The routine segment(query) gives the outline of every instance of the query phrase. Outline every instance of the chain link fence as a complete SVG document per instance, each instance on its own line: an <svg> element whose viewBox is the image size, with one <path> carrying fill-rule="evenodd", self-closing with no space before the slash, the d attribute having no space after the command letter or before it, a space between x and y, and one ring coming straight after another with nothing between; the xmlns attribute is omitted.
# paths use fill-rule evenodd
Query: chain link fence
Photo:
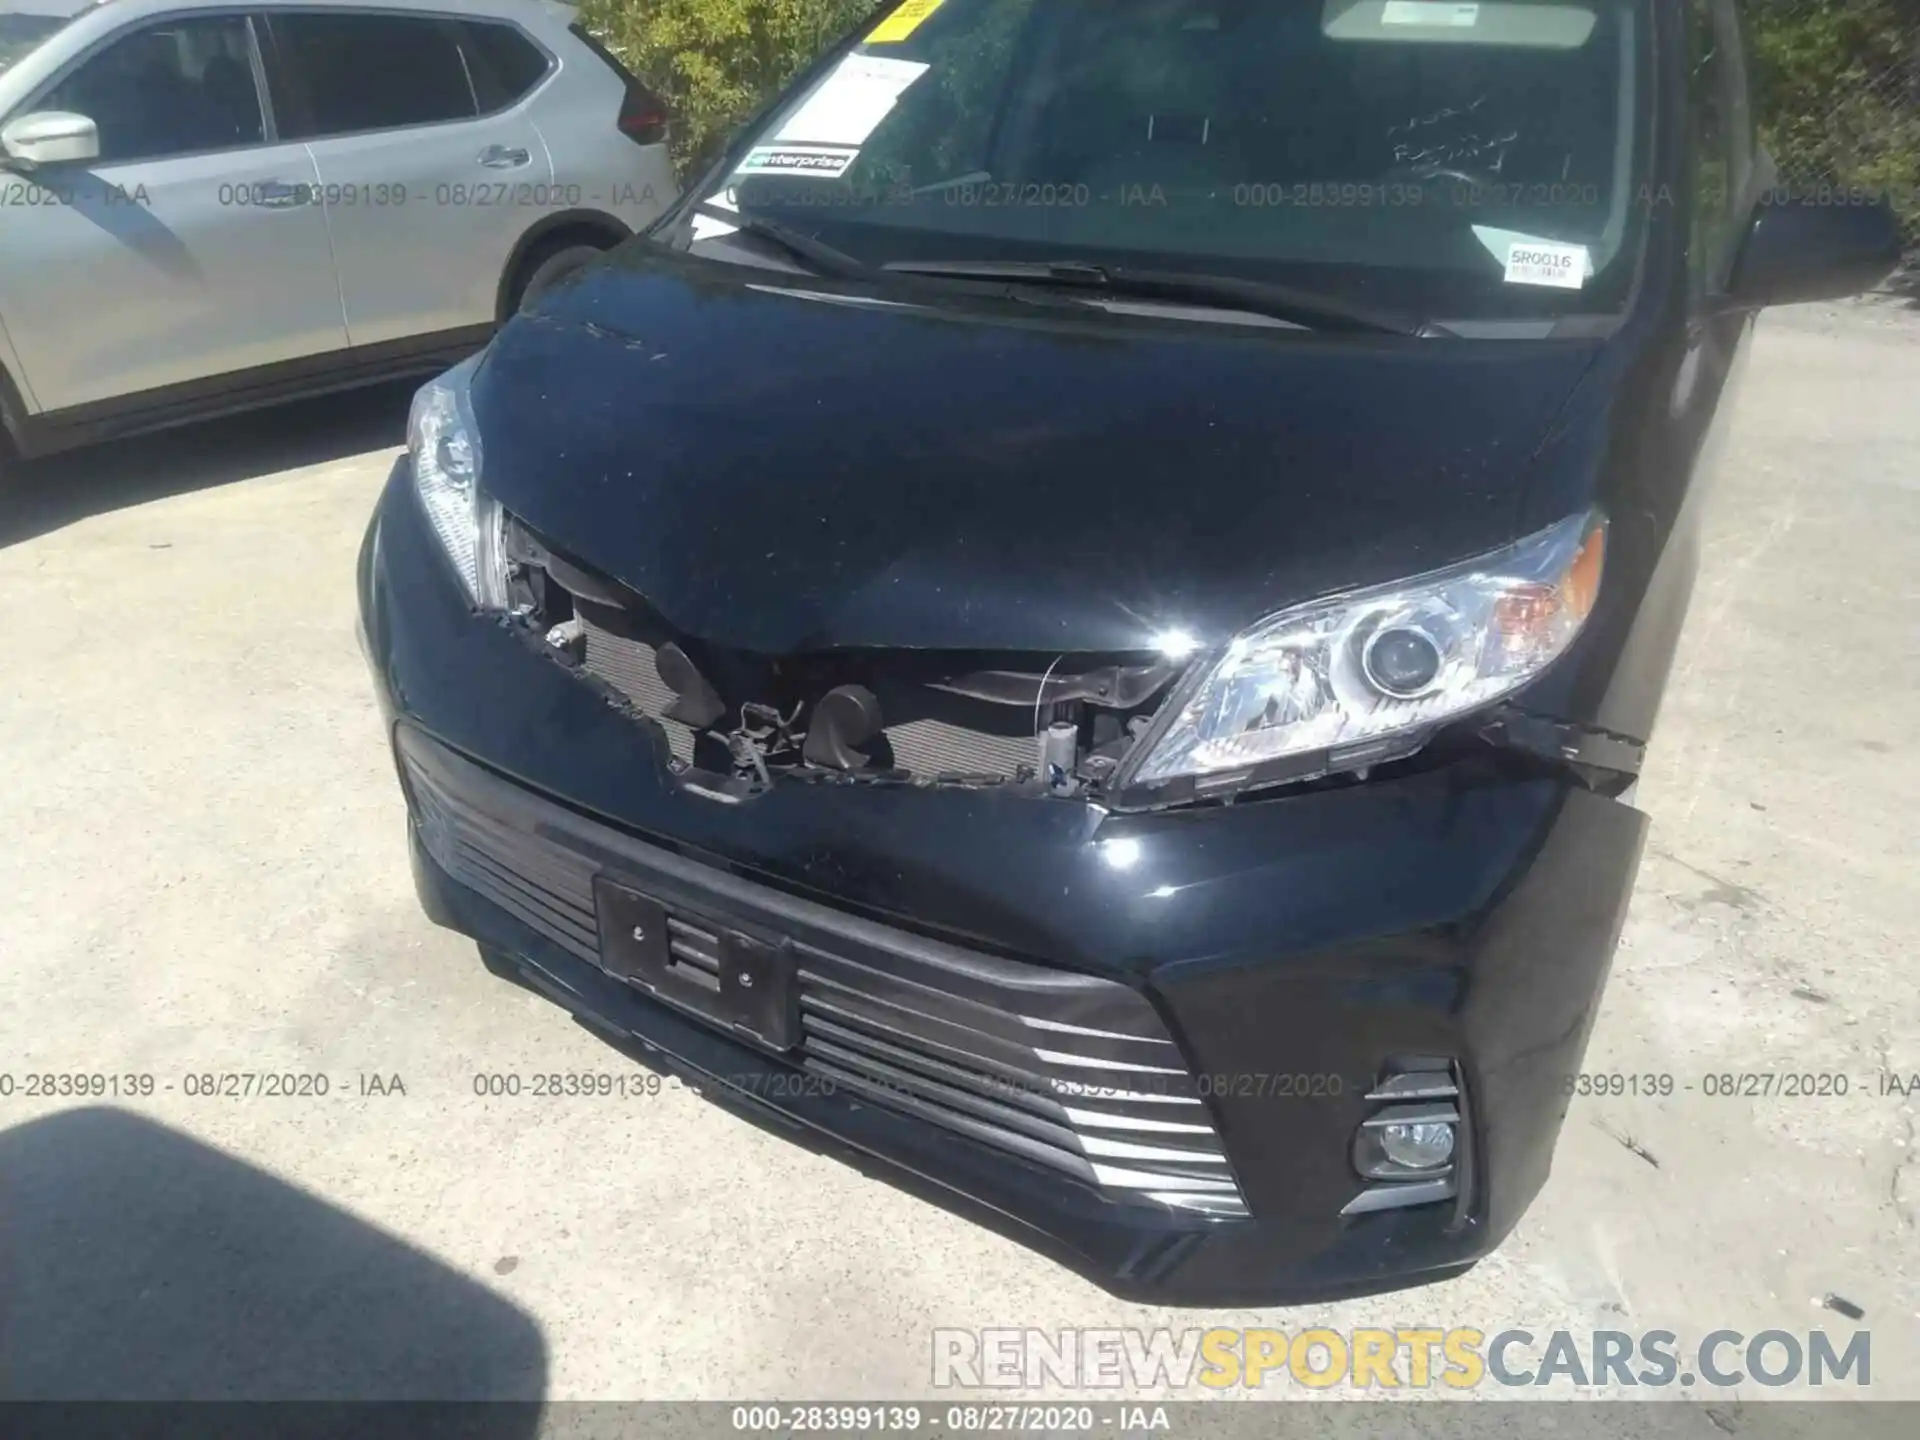
<svg viewBox="0 0 1920 1440"><path fill-rule="evenodd" d="M1900 216L1909 242L1909 259L1895 287L1920 294L1920 114L1920 0L1743 0L1751 57L1755 110L1783 189L1796 193L1886 196Z"/></svg>

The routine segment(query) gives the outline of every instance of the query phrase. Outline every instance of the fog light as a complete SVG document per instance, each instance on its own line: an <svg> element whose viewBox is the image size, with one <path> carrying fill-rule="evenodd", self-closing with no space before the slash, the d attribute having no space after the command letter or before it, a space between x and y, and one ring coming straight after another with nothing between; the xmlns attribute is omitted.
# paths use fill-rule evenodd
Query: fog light
<svg viewBox="0 0 1920 1440"><path fill-rule="evenodd" d="M1389 1123L1378 1128L1380 1147L1387 1159L1410 1170L1429 1170L1445 1165L1450 1161L1454 1150L1454 1127L1450 1123L1430 1121L1408 1123Z"/></svg>
<svg viewBox="0 0 1920 1440"><path fill-rule="evenodd" d="M1437 1099L1427 1103L1393 1103L1364 1120L1355 1138L1353 1156L1357 1172L1366 1179L1407 1182L1434 1182L1448 1177L1458 1160L1460 1115L1454 1103ZM1378 1092L1368 1098L1387 1098Z"/></svg>

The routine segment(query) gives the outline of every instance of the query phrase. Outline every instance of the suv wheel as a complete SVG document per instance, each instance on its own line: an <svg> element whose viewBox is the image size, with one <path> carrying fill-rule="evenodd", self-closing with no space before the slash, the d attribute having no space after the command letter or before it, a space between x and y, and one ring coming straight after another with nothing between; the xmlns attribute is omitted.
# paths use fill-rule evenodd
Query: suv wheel
<svg viewBox="0 0 1920 1440"><path fill-rule="evenodd" d="M601 246L578 242L565 244L536 259L526 270L509 309L509 314L515 313L604 252Z"/></svg>

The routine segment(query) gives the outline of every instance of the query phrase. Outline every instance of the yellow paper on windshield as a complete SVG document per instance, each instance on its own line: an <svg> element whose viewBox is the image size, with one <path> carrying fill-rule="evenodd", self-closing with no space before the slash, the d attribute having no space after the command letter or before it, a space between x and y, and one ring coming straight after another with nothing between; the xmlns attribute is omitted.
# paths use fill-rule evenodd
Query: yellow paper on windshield
<svg viewBox="0 0 1920 1440"><path fill-rule="evenodd" d="M896 43L907 39L942 4L944 0L906 0L884 19L866 38L865 43Z"/></svg>

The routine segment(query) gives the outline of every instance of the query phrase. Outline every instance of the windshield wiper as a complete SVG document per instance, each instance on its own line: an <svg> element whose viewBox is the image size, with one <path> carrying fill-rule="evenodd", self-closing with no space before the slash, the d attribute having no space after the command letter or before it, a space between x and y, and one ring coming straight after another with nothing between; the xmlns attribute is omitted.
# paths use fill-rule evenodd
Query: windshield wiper
<svg viewBox="0 0 1920 1440"><path fill-rule="evenodd" d="M890 261L882 269L895 273L1017 281L1022 283L1076 288L1111 295L1194 303L1267 315L1315 329L1375 332L1414 336L1426 333L1426 324L1417 317L1332 296L1268 282L1192 272L1144 270L1078 261L1033 262L959 259Z"/></svg>
<svg viewBox="0 0 1920 1440"><path fill-rule="evenodd" d="M872 267L843 251L815 238L771 221L703 201L691 207L694 212L705 217L726 222L737 230L767 241L782 249L818 274L846 278L868 276L873 273Z"/></svg>

